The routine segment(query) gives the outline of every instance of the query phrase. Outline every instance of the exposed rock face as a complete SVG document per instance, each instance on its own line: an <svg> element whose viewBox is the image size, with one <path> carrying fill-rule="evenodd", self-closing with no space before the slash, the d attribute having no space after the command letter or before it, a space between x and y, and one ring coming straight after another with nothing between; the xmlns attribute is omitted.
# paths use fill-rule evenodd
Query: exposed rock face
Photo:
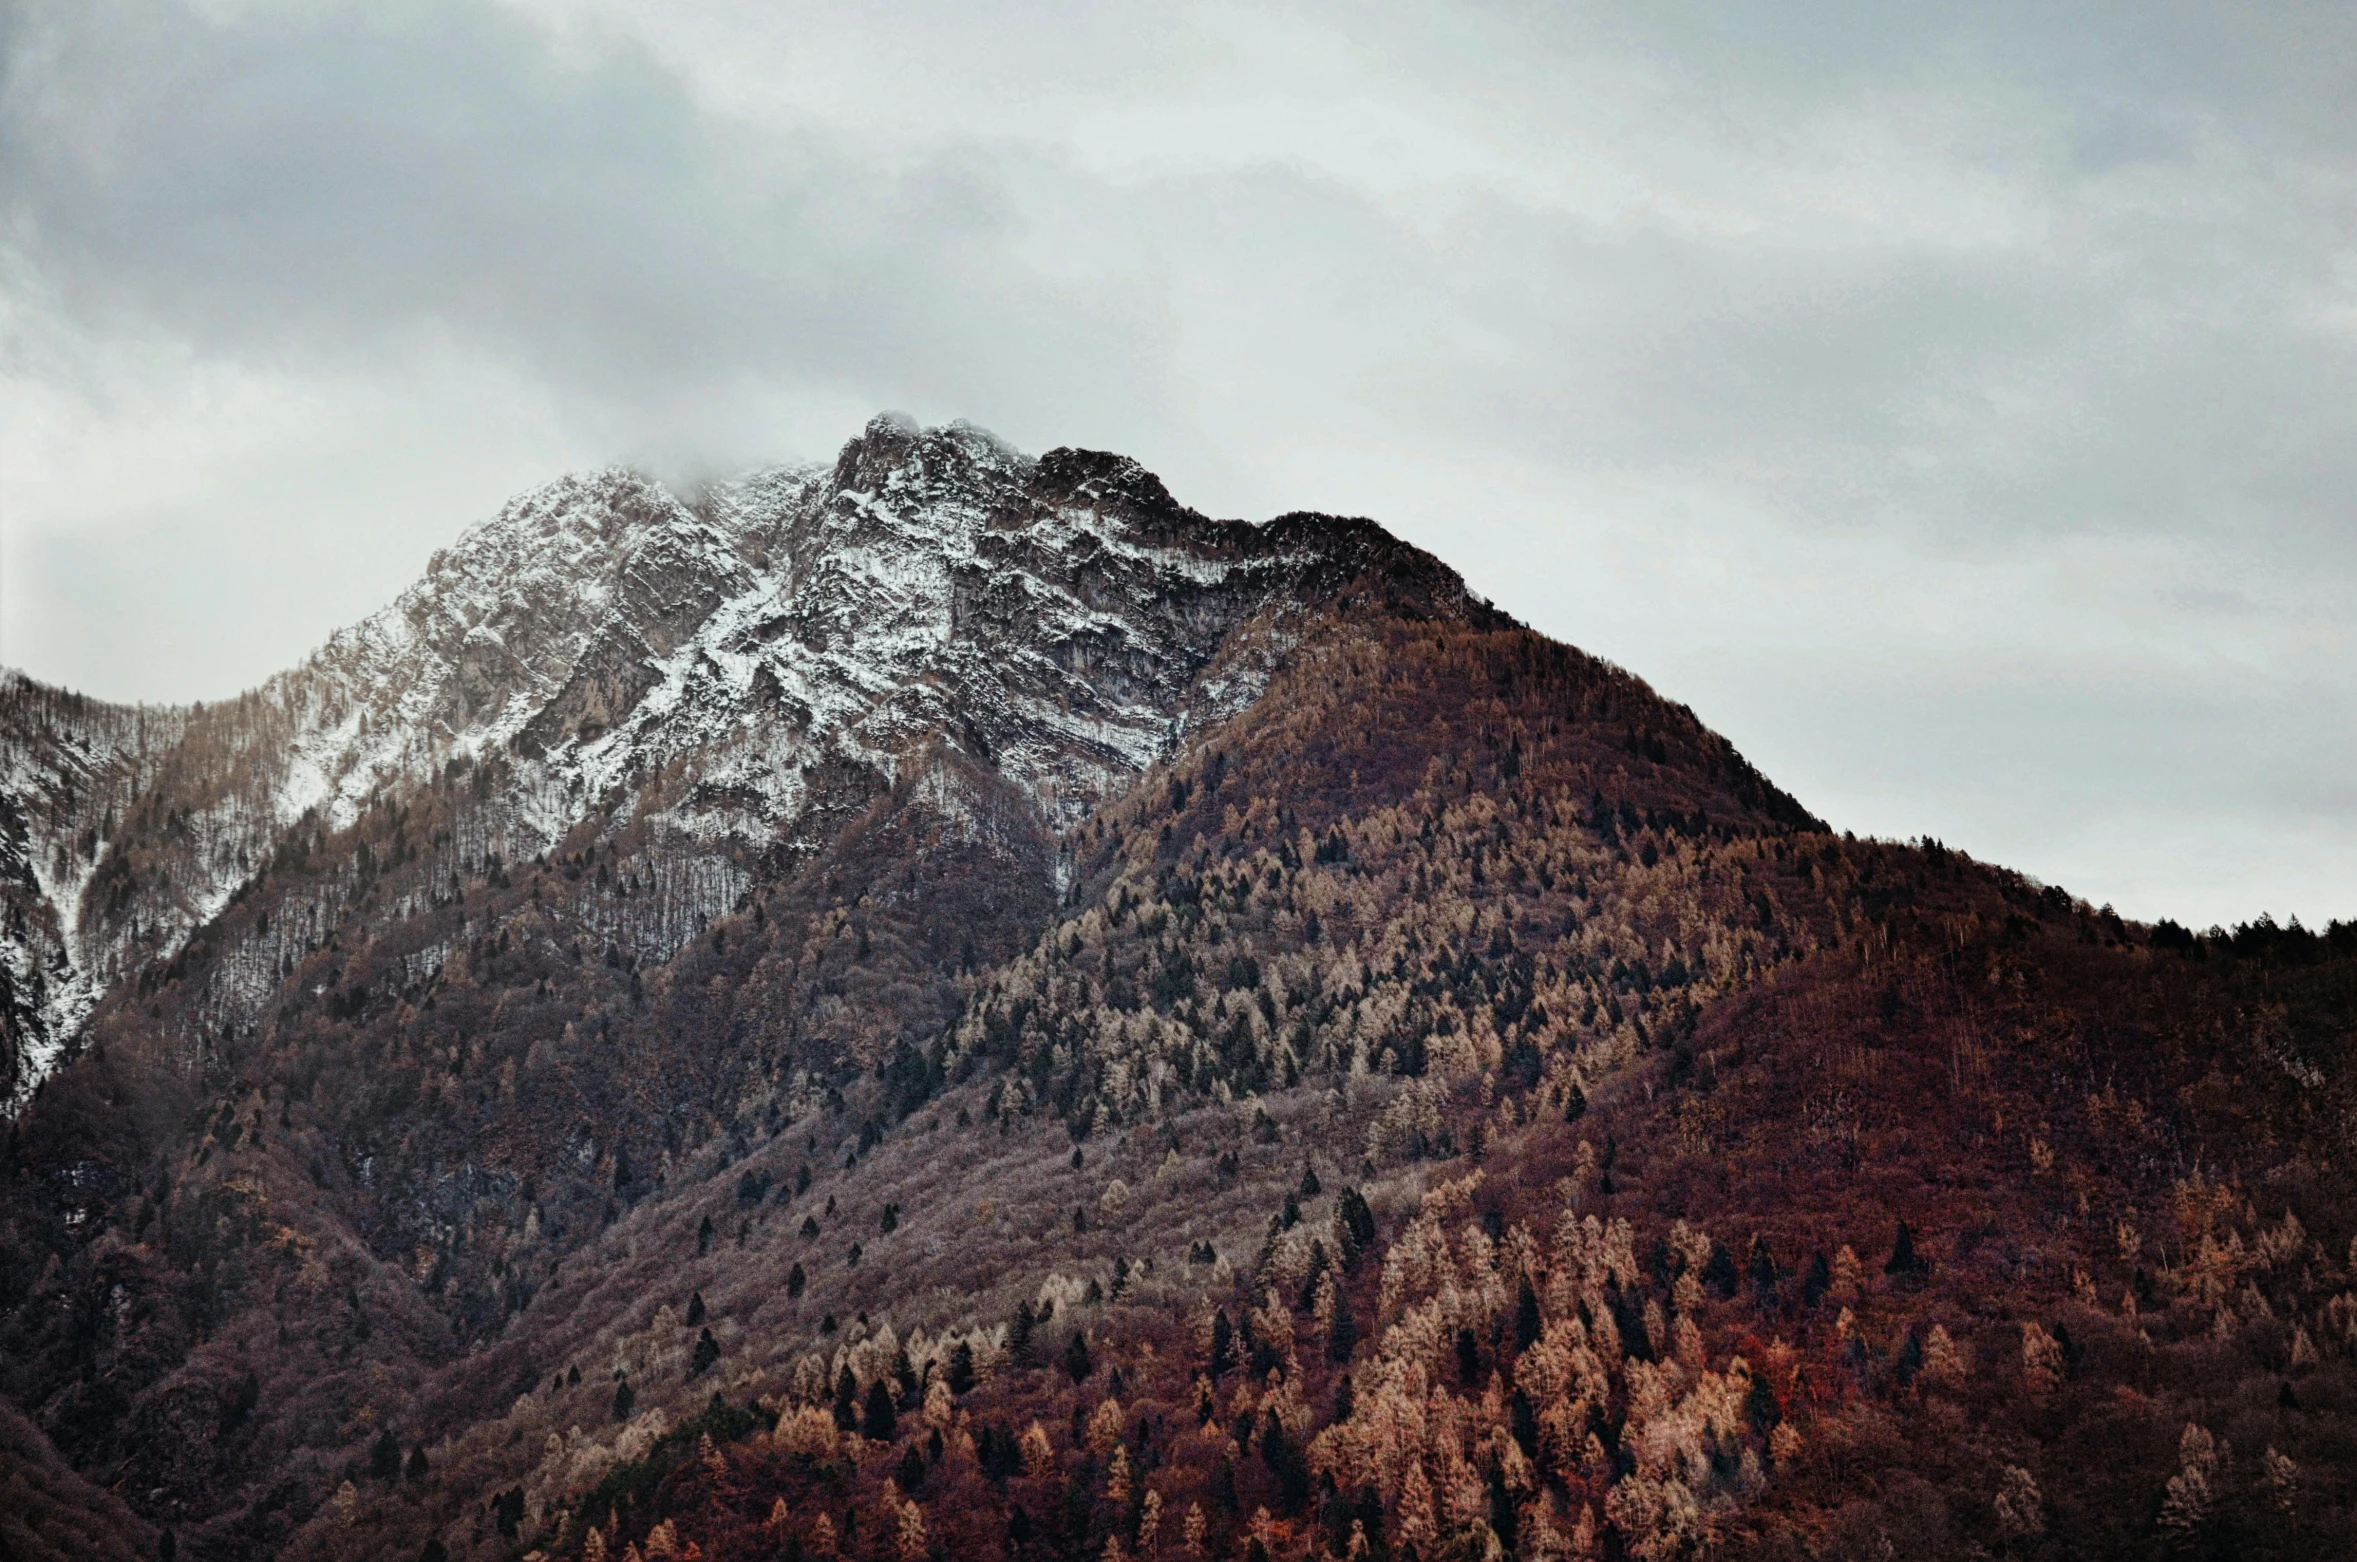
<svg viewBox="0 0 2357 1562"><path fill-rule="evenodd" d="M926 431L887 416L846 446L834 467L768 470L684 500L627 470L568 477L520 497L433 560L420 583L292 671L233 701L183 710L111 707L13 678L0 691L0 869L0 1098L19 1103L68 1046L104 992L175 956L300 826L344 829L370 801L496 759L501 776L446 844L445 893L464 872L536 855L588 818L644 820L684 897L661 926L638 929L641 952L659 955L742 893L748 859L811 859L916 764L932 767L915 805L965 820L972 784L1012 790L1047 836L1070 824L1194 731L1250 703L1303 617L1370 570L1440 613L1483 616L1451 571L1365 523L1296 515L1259 527L1211 521L1176 504L1153 476L1122 457L1062 449L1031 460L966 425ZM250 1025L288 958L349 908L320 907L247 962L259 975L227 982L205 1025Z"/></svg>

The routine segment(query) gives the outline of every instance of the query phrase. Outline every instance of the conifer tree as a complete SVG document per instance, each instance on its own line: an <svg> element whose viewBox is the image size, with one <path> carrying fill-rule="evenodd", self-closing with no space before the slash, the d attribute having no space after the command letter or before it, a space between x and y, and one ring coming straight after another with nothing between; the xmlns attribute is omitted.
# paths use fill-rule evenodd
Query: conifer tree
<svg viewBox="0 0 2357 1562"><path fill-rule="evenodd" d="M1929 1263L1917 1251L1913 1233L1907 1222L1902 1219L1898 1224L1892 1252L1884 1267L1886 1274L1896 1282L1911 1282L1929 1270Z"/></svg>
<svg viewBox="0 0 2357 1562"><path fill-rule="evenodd" d="M2024 1538L2040 1535L2045 1529L2043 1497L2030 1471L2017 1466L2009 1466L2004 1470L1993 1505L1999 1526L2009 1537Z"/></svg>
<svg viewBox="0 0 2357 1562"><path fill-rule="evenodd" d="M1821 1249L1813 1253L1802 1283L1801 1300L1805 1307L1814 1308L1832 1286L1832 1272L1826 1256Z"/></svg>
<svg viewBox="0 0 2357 1562"><path fill-rule="evenodd" d="M1337 1363L1348 1362L1359 1338L1348 1296L1338 1296L1334 1311L1327 1347L1328 1359Z"/></svg>
<svg viewBox="0 0 2357 1562"><path fill-rule="evenodd" d="M897 1418L893 1395L886 1380L879 1378L870 1388L866 1398L864 1415L859 1428L861 1435L871 1440L887 1442L895 1438L897 1431Z"/></svg>
<svg viewBox="0 0 2357 1562"><path fill-rule="evenodd" d="M2213 1483L2221 1461L2218 1440L2207 1429L2189 1421L2180 1439L2180 1471L2167 1482L2160 1518L2161 1527L2187 1539L2206 1524L2214 1499Z"/></svg>
<svg viewBox="0 0 2357 1562"><path fill-rule="evenodd" d="M1031 1303L1026 1300L1020 1302L1009 1330L1009 1351L1017 1362L1026 1364L1029 1360L1037 1325L1037 1315Z"/></svg>
<svg viewBox="0 0 2357 1562"><path fill-rule="evenodd" d="M1163 1509L1163 1502L1159 1492L1150 1488L1144 1492L1140 1507L1137 1548L1140 1557L1152 1557L1157 1538Z"/></svg>
<svg viewBox="0 0 2357 1562"><path fill-rule="evenodd" d="M1836 1252L1831 1271L1831 1282L1827 1295L1838 1305L1853 1308L1862 1297L1863 1267L1853 1247L1844 1243Z"/></svg>
<svg viewBox="0 0 2357 1562"><path fill-rule="evenodd" d="M1749 1283L1759 1306L1767 1306L1774 1302L1780 1278L1780 1272L1763 1233L1754 1233L1747 1265Z"/></svg>
<svg viewBox="0 0 2357 1562"><path fill-rule="evenodd" d="M1925 1377L1936 1386L1953 1392L1962 1388L1967 1380L1967 1369L1962 1352L1944 1325L1934 1324L1926 1339L1923 1351L1923 1368Z"/></svg>

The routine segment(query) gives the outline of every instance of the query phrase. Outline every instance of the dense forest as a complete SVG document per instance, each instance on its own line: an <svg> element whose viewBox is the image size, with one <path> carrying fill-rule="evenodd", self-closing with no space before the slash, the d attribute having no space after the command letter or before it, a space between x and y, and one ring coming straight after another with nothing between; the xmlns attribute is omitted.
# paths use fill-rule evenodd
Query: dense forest
<svg viewBox="0 0 2357 1562"><path fill-rule="evenodd" d="M1635 677L1500 620L1420 563L1348 534L1355 564L1281 603L1242 601L1168 688L1248 688L1122 785L1046 807L1011 749L955 725L911 726L889 770L821 769L791 840L697 837L666 809L708 782L676 762L533 827L531 746L451 758L283 828L225 902L100 998L73 1051L0 1137L0 1446L11 1546L28 1556L503 1558L1066 1558L2319 1557L2357 1545L2357 927L2149 928L1941 846L1838 835ZM1142 535L1188 534L1159 485L1115 472Z"/></svg>

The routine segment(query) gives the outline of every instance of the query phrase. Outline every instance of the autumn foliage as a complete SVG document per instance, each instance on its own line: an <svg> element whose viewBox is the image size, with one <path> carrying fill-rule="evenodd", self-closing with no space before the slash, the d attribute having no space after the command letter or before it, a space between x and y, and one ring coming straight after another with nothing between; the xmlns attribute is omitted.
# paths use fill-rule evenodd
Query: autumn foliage
<svg viewBox="0 0 2357 1562"><path fill-rule="evenodd" d="M887 797L815 860L745 864L742 896L676 941L655 913L669 869L653 832L620 823L521 861L467 855L467 774L313 837L223 917L185 970L103 1011L90 1050L9 1134L8 1390L79 1463L181 1495L180 1554L511 1558L1405 1558L2333 1555L2356 1541L2357 1253L2350 1176L2357 929L2149 930L1943 848L1832 835L1692 718L1621 672L1513 628L1435 620L1371 581L1296 646L1267 694L1045 848L1059 876L1019 883ZM148 1039L203 1014L205 965L330 882L413 908L371 939L287 948L277 1016L193 1089Z"/></svg>

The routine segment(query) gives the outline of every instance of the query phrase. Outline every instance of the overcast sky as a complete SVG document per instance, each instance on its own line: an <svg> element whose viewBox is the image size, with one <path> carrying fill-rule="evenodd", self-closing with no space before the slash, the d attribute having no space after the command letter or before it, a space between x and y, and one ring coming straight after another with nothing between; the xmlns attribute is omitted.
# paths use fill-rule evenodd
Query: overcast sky
<svg viewBox="0 0 2357 1562"><path fill-rule="evenodd" d="M1299 507L1374 515L1538 628L1627 665L1694 709L1837 827L1935 837L2146 918L2357 917L2357 7L2335 4L1382 4L1278 6L551 0L293 5L267 0L0 0L0 661L107 698L185 701L246 687L396 594L432 552L516 490L573 467L626 459L678 477L829 455L877 409L982 423L1030 451L1076 443L1134 454L1200 510L1257 519Z"/></svg>

